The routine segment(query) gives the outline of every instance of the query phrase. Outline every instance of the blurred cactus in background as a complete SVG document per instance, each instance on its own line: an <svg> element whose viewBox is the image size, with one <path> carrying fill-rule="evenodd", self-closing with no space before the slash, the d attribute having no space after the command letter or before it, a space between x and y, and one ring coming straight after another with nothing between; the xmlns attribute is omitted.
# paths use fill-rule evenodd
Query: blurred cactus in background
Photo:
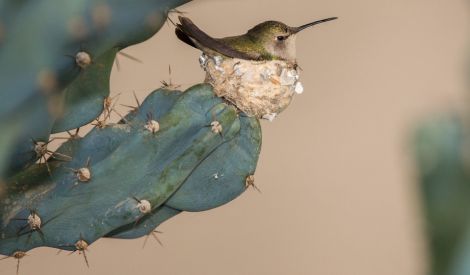
<svg viewBox="0 0 470 275"><path fill-rule="evenodd" d="M234 199L251 185L261 146L261 131L258 119L248 117L215 95L210 85L198 84L184 92L172 90L168 87L156 90L117 123L107 123L114 105L110 97L109 78L116 55L125 47L144 41L157 32L166 20L169 11L190 0L148 0L128 1L122 0L32 1L0 0L0 124L2 132L0 142L0 254L19 259L33 247L46 246L85 253L88 246L101 237L124 238L135 238L151 234L159 224L183 211L203 211L222 205ZM48 147L53 133L68 132L71 137L54 152ZM94 121L95 128L82 138L72 131Z"/></svg>
<svg viewBox="0 0 470 275"><path fill-rule="evenodd" d="M463 116L455 113L433 119L427 122L418 130L415 141L415 145L422 191L428 238L428 246L430 250L431 274L438 275L465 275L470 274L470 173L470 143L469 129Z"/></svg>
<svg viewBox="0 0 470 275"><path fill-rule="evenodd" d="M414 135L414 148L418 171L419 186L421 190L427 237L427 244L429 252L429 274L436 275L470 275L470 130L468 113L464 111L453 111L445 114L435 115L431 118L421 123Z"/></svg>

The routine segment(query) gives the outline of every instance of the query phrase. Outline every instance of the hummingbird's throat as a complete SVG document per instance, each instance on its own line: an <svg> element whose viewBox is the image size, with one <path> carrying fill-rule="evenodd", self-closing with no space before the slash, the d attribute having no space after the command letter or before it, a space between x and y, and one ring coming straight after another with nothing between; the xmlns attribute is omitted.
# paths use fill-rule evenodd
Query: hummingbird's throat
<svg viewBox="0 0 470 275"><path fill-rule="evenodd" d="M240 59L226 58L219 56L209 56L203 53L199 60L202 68L206 71L206 75L205 82L211 84L214 88L215 93L220 97L224 98L249 116L272 120L289 105L295 93L299 94L303 92L303 87L299 79L298 69L296 65L282 60L258 61Z"/></svg>

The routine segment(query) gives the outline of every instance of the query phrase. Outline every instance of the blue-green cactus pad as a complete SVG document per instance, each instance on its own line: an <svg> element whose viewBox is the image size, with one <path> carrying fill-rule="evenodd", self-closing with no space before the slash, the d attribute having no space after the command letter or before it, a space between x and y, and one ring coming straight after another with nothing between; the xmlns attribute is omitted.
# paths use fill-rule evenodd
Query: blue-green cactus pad
<svg viewBox="0 0 470 275"><path fill-rule="evenodd" d="M139 109L128 115L124 123L107 125L104 129L96 128L84 137L69 140L57 151L73 158L67 162L53 161L47 162L53 174L48 173L45 164L37 164L8 180L6 196L0 202L1 225L0 253L10 255L17 250L26 251L39 246L47 246L70 250L75 250L74 244L81 239L89 244L102 237L133 238L147 234L162 222L183 210L200 211L219 206L233 199L245 190L245 178L254 173L261 143L261 134L258 120L240 116L235 108L226 104L214 94L210 85L196 85L183 93L166 90L157 90L147 98ZM30 230L26 221L32 210L42 219L41 230ZM89 182L81 182L77 176L78 169L87 167L92 172ZM152 209L151 213L140 213L138 205L142 199L151 202ZM154 133L144 128L149 119L159 121L160 129ZM212 121L218 121L222 127L222 132L213 131L211 125ZM216 172L220 173L218 182L211 180Z"/></svg>

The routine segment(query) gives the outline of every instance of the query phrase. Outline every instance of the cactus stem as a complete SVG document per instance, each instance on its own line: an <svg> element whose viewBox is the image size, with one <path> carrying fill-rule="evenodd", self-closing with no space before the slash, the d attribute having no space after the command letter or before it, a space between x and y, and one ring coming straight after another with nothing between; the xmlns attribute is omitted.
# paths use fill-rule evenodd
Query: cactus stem
<svg viewBox="0 0 470 275"><path fill-rule="evenodd" d="M81 69L85 69L86 68L93 63L92 59L89 53L88 53L84 51L80 51L76 53L75 58L75 62Z"/></svg>
<svg viewBox="0 0 470 275"><path fill-rule="evenodd" d="M144 242L142 248L145 248L147 242L150 236L152 236L163 248L163 244L159 238L158 239L157 233L162 234L163 232L157 230L153 230L153 231L147 234L144 240Z"/></svg>
<svg viewBox="0 0 470 275"><path fill-rule="evenodd" d="M261 191L255 184L255 180L254 175L250 175L246 177L245 186L246 189L250 187L252 187L257 191L260 193L261 193Z"/></svg>

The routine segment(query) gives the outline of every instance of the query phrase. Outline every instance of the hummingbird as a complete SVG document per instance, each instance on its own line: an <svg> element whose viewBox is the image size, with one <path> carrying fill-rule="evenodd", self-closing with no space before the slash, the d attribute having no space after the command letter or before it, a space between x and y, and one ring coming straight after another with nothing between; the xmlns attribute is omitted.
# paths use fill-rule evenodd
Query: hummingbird
<svg viewBox="0 0 470 275"><path fill-rule="evenodd" d="M274 60L281 60L295 64L296 54L296 48L295 46L296 36L299 32L315 25L337 19L337 17L332 17L316 21L296 27L291 27L279 21L265 21L255 26L242 35L219 38L213 38L200 29L187 17L179 16L179 24L176 24L175 35L182 41L191 46L201 50L204 53L211 56L219 56L249 60L263 61Z"/></svg>

